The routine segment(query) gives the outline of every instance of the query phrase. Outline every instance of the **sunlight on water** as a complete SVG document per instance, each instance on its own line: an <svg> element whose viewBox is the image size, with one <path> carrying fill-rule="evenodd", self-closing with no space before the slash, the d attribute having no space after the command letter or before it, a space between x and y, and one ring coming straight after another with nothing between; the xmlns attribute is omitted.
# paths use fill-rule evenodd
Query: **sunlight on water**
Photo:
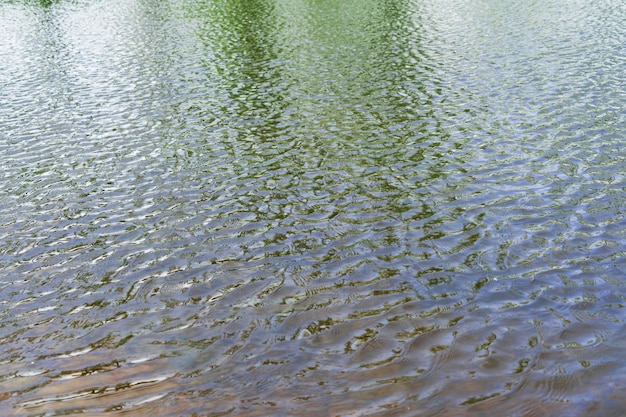
<svg viewBox="0 0 626 417"><path fill-rule="evenodd" d="M625 128L624 7L619 1L523 2L399 0L369 1L173 0L169 1L17 0L0 2L0 154L0 414L8 416L101 415L366 416L622 416L625 410L624 253L626 242L623 195L626 160L621 144Z"/></svg>

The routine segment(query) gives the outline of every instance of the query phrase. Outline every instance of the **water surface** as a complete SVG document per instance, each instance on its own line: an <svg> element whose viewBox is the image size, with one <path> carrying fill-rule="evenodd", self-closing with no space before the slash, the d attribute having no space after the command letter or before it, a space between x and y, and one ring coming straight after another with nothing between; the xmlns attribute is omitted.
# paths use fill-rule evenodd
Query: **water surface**
<svg viewBox="0 0 626 417"><path fill-rule="evenodd" d="M8 416L102 415L347 416L621 416L626 410L626 260L625 179L626 87L626 9L620 1L372 0L313 1L157 0L0 1L0 414Z"/></svg>

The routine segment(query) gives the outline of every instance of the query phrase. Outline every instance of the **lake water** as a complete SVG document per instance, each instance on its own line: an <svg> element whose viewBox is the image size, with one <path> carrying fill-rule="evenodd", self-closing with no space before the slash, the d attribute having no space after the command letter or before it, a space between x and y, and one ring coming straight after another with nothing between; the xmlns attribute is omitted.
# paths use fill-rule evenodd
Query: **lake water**
<svg viewBox="0 0 626 417"><path fill-rule="evenodd" d="M626 411L626 30L626 6L619 0L522 1L476 0L70 0L4 1L0 3L0 410L2 416L292 416L623 416Z"/></svg>

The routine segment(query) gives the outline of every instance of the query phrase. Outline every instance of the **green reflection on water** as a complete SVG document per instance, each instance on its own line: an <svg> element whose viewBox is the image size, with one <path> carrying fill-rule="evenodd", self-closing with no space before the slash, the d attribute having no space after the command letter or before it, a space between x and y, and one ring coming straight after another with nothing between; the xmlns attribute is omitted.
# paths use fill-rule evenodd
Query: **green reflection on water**
<svg viewBox="0 0 626 417"><path fill-rule="evenodd" d="M470 130L460 127L452 139L445 120L455 120L462 125L470 116L463 100L447 100L448 89L430 55L437 53L421 39L436 37L436 33L423 32L423 18L411 2L256 2L252 5L234 1L185 3L184 18L195 21L195 34L201 43L206 87L214 90L222 102L219 115L215 116L214 101L196 102L198 117L207 121L210 126L220 125L219 135L206 134L207 153L218 146L230 154L233 175L257 181L261 172L274 171L272 183L308 186L315 190L331 190L340 184L352 183L343 194L389 193L384 211L400 215L419 203L425 218L434 211L426 201L417 202L415 190L424 183L440 177L463 161L451 157L468 139ZM425 169L418 173L407 172L402 168L419 164L428 159Z"/></svg>

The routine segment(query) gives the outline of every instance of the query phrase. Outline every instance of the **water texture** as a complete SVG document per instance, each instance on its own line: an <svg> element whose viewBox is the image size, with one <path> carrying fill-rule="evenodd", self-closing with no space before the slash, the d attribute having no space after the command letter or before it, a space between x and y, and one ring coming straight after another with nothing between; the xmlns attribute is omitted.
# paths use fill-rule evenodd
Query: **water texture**
<svg viewBox="0 0 626 417"><path fill-rule="evenodd" d="M0 416L268 416L623 416L626 411L626 222L625 218L626 126L626 7L621 1L373 0L60 0L0 1Z"/></svg>

